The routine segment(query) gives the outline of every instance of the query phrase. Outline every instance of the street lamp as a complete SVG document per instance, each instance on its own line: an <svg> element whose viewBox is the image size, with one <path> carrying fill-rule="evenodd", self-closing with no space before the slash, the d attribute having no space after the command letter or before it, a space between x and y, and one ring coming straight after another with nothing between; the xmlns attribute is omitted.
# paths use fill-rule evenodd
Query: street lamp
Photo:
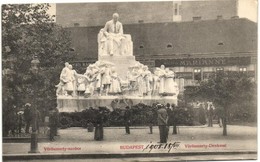
<svg viewBox="0 0 260 162"><path fill-rule="evenodd" d="M36 130L37 130L37 119L36 98L34 98L38 96L36 96L37 82L37 77L39 70L38 66L40 63L40 62L36 55L35 55L32 61L31 62L31 67L30 69L33 74L35 77L33 83L33 101L34 99L33 105L31 111L32 109L32 125L31 142L31 148L29 152L30 153L39 153L38 146L38 135Z"/></svg>

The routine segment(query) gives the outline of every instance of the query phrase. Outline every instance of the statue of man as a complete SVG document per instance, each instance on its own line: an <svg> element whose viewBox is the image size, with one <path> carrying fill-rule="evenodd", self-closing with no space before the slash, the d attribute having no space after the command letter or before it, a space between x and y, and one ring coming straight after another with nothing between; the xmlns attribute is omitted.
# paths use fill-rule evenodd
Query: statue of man
<svg viewBox="0 0 260 162"><path fill-rule="evenodd" d="M123 32L123 28L122 23L118 21L119 17L119 14L118 13L114 13L113 15L113 19L107 22L106 23L104 29L106 35L108 35L108 33L121 34L122 36Z"/></svg>
<svg viewBox="0 0 260 162"><path fill-rule="evenodd" d="M70 65L67 61L65 64L65 66L62 70L60 76L60 81L58 85L55 86L57 87L56 94L57 96L61 94L64 95L65 89L64 90L66 83L67 85L68 80L69 66Z"/></svg>
<svg viewBox="0 0 260 162"><path fill-rule="evenodd" d="M122 54L124 50L125 49L121 49L125 46L125 41L124 43L125 37L123 35L123 27L122 23L118 21L119 17L119 15L118 13L114 13L113 15L113 19L107 22L106 22L105 26L103 30L104 36L107 38L108 42L108 54L113 56L115 49L114 43L116 43L118 48L119 53Z"/></svg>

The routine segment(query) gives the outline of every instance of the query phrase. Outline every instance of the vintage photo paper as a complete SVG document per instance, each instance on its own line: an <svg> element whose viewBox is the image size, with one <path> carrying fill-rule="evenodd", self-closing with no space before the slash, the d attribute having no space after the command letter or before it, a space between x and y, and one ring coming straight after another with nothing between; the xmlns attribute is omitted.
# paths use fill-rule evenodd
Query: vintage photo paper
<svg viewBox="0 0 260 162"><path fill-rule="evenodd" d="M45 161L54 160L77 161L178 161L253 160L257 159L257 16L258 0L213 0L177 1L155 1L117 2L43 3L1 4L2 48L2 149L3 161Z"/></svg>

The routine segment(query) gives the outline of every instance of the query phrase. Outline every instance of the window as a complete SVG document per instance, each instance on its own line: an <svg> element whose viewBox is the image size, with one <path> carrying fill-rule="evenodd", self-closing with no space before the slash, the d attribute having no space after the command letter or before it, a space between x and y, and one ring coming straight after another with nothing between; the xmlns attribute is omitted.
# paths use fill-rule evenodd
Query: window
<svg viewBox="0 0 260 162"><path fill-rule="evenodd" d="M217 67L216 70L216 72L223 72L224 70L224 68L222 67Z"/></svg>
<svg viewBox="0 0 260 162"><path fill-rule="evenodd" d="M219 43L217 44L221 46L225 44L223 42L219 42Z"/></svg>
<svg viewBox="0 0 260 162"><path fill-rule="evenodd" d="M167 46L167 48L173 48L172 44L170 42Z"/></svg>
<svg viewBox="0 0 260 162"><path fill-rule="evenodd" d="M200 81L202 77L202 72L200 68L196 68L198 69L194 69L194 80Z"/></svg>
<svg viewBox="0 0 260 162"><path fill-rule="evenodd" d="M75 48L69 48L69 51L74 52L75 50Z"/></svg>
<svg viewBox="0 0 260 162"><path fill-rule="evenodd" d="M175 15L178 15L178 5L179 4L175 3L175 7L174 12Z"/></svg>
<svg viewBox="0 0 260 162"><path fill-rule="evenodd" d="M141 48L141 49L145 47L142 45L140 45L139 48Z"/></svg>
<svg viewBox="0 0 260 162"><path fill-rule="evenodd" d="M245 67L240 67L239 70L239 72L246 72L247 70L247 68Z"/></svg>

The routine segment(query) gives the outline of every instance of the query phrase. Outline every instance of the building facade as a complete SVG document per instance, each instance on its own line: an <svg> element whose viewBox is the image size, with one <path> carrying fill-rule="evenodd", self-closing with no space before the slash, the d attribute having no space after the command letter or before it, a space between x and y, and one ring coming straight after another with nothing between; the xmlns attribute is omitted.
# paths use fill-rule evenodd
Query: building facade
<svg viewBox="0 0 260 162"><path fill-rule="evenodd" d="M112 14L116 12L120 14L120 18L123 24L153 23L172 22L181 22L197 20L213 20L217 17L220 19L229 19L236 16L243 18L247 18L251 20L256 22L257 18L257 4L256 0L201 0L197 1L174 1L152 2L134 2L102 3L60 3L56 4L56 22L61 25L65 27L82 26L99 26L104 25L107 20L111 19Z"/></svg>
<svg viewBox="0 0 260 162"><path fill-rule="evenodd" d="M195 85L200 80L206 79L217 71L224 71L232 73L242 72L246 72L256 79L257 61L257 23L251 21L247 19L240 19L235 17L228 20L221 19L209 20L197 20L186 22L156 23L149 23L124 25L124 30L126 34L131 34L133 43L133 52L137 60L144 64L149 66L150 70L163 64L176 72L176 78L184 78L184 86ZM97 61L98 53L97 35L99 31L103 26L97 26L93 27L76 27L66 28L71 32L73 47L78 55L74 64L76 68L82 67L84 68L90 63Z"/></svg>

